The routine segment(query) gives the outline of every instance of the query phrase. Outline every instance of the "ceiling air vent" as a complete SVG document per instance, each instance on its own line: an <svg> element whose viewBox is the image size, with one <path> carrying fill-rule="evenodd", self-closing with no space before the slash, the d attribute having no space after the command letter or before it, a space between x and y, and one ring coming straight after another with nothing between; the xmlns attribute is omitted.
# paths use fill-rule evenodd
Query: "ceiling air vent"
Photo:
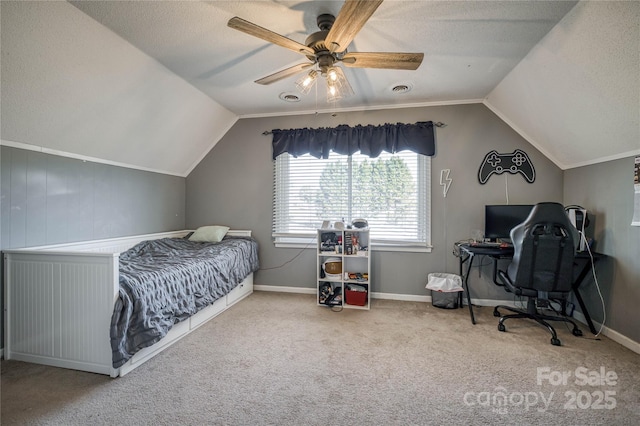
<svg viewBox="0 0 640 426"><path fill-rule="evenodd" d="M299 96L295 95L297 94L289 93L281 93L279 96L280 99L287 102L299 102L300 100Z"/></svg>
<svg viewBox="0 0 640 426"><path fill-rule="evenodd" d="M395 94L407 93L407 92L411 91L412 87L410 84L406 83L401 83L403 84L398 84L392 87L391 91Z"/></svg>

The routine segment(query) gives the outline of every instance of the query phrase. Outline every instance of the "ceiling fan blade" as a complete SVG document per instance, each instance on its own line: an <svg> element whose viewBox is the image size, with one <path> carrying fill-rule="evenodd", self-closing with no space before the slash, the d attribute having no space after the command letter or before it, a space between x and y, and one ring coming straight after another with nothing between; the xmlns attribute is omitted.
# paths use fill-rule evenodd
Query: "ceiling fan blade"
<svg viewBox="0 0 640 426"><path fill-rule="evenodd" d="M353 39L384 0L347 0L342 7L325 40L325 44L331 52L344 52Z"/></svg>
<svg viewBox="0 0 640 426"><path fill-rule="evenodd" d="M277 72L265 77L255 81L256 83L264 85L268 85L298 73L314 65L314 63L301 63Z"/></svg>
<svg viewBox="0 0 640 426"><path fill-rule="evenodd" d="M345 66L349 67L362 68L398 69L405 70L415 70L421 65L424 55L423 53L403 53L381 52L370 53L364 52L350 52L345 54L342 60Z"/></svg>
<svg viewBox="0 0 640 426"><path fill-rule="evenodd" d="M309 47L276 33L264 28L238 17L233 17L228 22L228 26L232 28L288 49L301 54L314 56L315 52Z"/></svg>

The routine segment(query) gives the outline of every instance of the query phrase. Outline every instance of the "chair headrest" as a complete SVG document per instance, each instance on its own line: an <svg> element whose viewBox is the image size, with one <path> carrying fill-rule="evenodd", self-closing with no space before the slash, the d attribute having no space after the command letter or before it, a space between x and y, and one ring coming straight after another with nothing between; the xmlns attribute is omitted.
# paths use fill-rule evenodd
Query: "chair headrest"
<svg viewBox="0 0 640 426"><path fill-rule="evenodd" d="M525 221L525 223L529 223L552 222L568 226L572 226L567 214L566 213L562 204L553 202L542 202L534 205L529 215Z"/></svg>
<svg viewBox="0 0 640 426"><path fill-rule="evenodd" d="M532 209L529 215L522 225L527 229L529 229L538 224L550 224L557 225L567 230L568 231L576 246L579 240L578 232L572 224L562 204L553 202L543 202L535 205Z"/></svg>

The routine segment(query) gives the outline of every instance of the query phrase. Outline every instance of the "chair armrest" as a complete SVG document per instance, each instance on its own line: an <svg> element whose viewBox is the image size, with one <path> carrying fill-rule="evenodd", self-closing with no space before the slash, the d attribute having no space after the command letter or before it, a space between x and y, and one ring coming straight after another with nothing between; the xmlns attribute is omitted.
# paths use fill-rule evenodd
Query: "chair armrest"
<svg viewBox="0 0 640 426"><path fill-rule="evenodd" d="M505 290L508 292L516 293L517 292L511 280L508 276L507 272L502 270L498 270L498 275L499 277L502 282L502 284L498 284L504 286Z"/></svg>

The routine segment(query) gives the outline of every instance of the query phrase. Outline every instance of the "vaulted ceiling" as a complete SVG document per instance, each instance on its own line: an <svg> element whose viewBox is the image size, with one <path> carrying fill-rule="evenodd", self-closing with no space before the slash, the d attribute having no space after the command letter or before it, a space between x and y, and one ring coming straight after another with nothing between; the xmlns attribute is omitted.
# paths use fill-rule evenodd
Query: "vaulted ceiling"
<svg viewBox="0 0 640 426"><path fill-rule="evenodd" d="M318 30L316 19L321 13L339 14L343 1L152 1L148 2L78 1L63 5L28 5L2 1L2 56L3 114L13 122L2 126L2 139L107 160L180 175L185 175L238 118L329 111L478 102L488 107L559 166L564 169L640 153L640 2L542 1L384 1L356 35L348 50L352 52L424 52L424 59L418 70L344 68L356 95L327 105L323 88L306 96L295 92L296 75L265 86L253 81L306 60L303 55L227 27L227 21L235 15L303 44L306 36ZM68 78L87 84L85 99L75 94L90 109L120 108L124 127L116 131L91 118L70 137L52 124L38 133L15 124L30 109L41 110L41 102L64 94ZM141 131L125 117L139 112L143 97L150 107L158 109L159 124L180 126L187 136L178 150L170 145L162 132ZM53 107L38 114L69 127L79 125ZM90 149L79 141L92 137L90 126L103 127L104 143ZM127 92L126 101L90 98L96 86L104 87L99 93L118 91ZM162 103L180 102L185 106L177 116ZM135 146L122 134L127 131L138 136ZM286 103L281 97L294 94L300 100ZM411 88L407 93L392 90L399 84ZM134 93L128 93L117 79L125 80ZM163 155L155 154L154 146L170 150ZM52 82L59 87L59 92L43 87ZM62 143L66 137L76 143Z"/></svg>
<svg viewBox="0 0 640 426"><path fill-rule="evenodd" d="M420 52L425 54L424 62L417 71L344 68L356 95L340 101L338 106L344 108L408 104L419 102L465 101L484 98L569 11L576 2L460 2L390 1L382 3L354 39L348 50L355 52ZM294 64L308 62L304 56L227 27L227 20L237 16L304 44L306 36L319 30L315 19L326 12L337 16L344 1L255 1L163 2L158 3L97 1L71 3L110 29L233 112L242 116L314 110L316 103L315 91L293 104L279 100L279 93L295 92L295 76L267 86L257 85L255 80ZM414 88L408 93L396 96L391 90L395 84L410 83ZM325 90L320 90L318 103L325 109Z"/></svg>

